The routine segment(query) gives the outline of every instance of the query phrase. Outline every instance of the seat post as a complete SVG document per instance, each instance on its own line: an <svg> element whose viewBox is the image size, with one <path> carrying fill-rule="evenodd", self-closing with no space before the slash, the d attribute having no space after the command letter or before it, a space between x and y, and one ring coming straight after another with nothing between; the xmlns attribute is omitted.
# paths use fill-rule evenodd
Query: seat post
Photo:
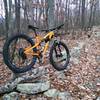
<svg viewBox="0 0 100 100"><path fill-rule="evenodd" d="M37 36L36 30L34 29L35 36Z"/></svg>

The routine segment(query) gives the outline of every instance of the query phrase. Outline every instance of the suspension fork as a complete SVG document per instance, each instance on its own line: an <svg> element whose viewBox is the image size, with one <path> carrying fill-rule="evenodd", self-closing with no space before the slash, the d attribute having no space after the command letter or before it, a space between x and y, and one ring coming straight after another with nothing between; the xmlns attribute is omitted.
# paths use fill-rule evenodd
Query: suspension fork
<svg viewBox="0 0 100 100"><path fill-rule="evenodd" d="M60 54L57 53L57 51L56 46L55 47L54 49L56 54L56 57L61 56L62 56L61 50L60 46L59 41L55 40L54 43L54 45L56 45L57 45L60 52L59 51Z"/></svg>
<svg viewBox="0 0 100 100"><path fill-rule="evenodd" d="M46 63L46 56L45 56L47 49L48 51L49 44L49 40L45 45L43 49L43 55L41 61L41 63Z"/></svg>
<svg viewBox="0 0 100 100"><path fill-rule="evenodd" d="M56 44L57 46L58 42L56 39L54 42L54 50L56 54L56 58L58 54L57 53Z"/></svg>

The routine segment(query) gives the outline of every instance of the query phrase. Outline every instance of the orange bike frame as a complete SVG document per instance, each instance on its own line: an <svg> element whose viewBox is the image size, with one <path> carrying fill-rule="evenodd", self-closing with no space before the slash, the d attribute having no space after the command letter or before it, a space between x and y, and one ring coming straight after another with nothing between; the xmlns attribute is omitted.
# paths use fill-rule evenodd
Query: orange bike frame
<svg viewBox="0 0 100 100"><path fill-rule="evenodd" d="M24 53L27 55L39 56L39 52L33 52L33 49L36 48L38 49L40 46L41 42L46 41L44 40L48 39L50 40L46 42L46 43L43 50L43 55L45 55L46 51L47 51L49 46L49 42L53 37L54 36L54 32L52 31L50 32L46 35L43 37L42 37L39 35L36 36L35 39L36 37L36 42L34 46L30 46L24 49Z"/></svg>

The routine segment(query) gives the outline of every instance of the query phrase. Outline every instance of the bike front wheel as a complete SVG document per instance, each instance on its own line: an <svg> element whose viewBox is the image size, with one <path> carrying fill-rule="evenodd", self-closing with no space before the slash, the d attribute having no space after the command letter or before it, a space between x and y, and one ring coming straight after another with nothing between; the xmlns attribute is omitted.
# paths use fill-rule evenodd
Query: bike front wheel
<svg viewBox="0 0 100 100"><path fill-rule="evenodd" d="M33 65L34 65L36 61L36 57L31 55L26 55L24 52L24 48L33 46L34 44L33 40L31 38L24 34L19 34L15 35L9 38L5 43L3 49L3 56L5 64L9 67L9 69L13 71L15 73L23 73L31 69ZM33 48L35 49L31 50L35 52L36 50L36 48Z"/></svg>
<svg viewBox="0 0 100 100"><path fill-rule="evenodd" d="M56 70L61 71L67 68L70 58L69 50L67 46L65 45L66 44L60 41L59 42L55 41L50 50L50 56L49 54L50 58L50 62Z"/></svg>

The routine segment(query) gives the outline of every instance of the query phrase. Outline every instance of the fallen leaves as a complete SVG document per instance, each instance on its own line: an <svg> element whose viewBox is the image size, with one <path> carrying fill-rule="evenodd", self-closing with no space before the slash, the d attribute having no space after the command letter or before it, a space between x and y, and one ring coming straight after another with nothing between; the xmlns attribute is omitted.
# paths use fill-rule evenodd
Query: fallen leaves
<svg viewBox="0 0 100 100"><path fill-rule="evenodd" d="M72 39L71 37L65 36L61 38L65 41L70 51L75 47L76 47L80 44L78 43L84 43L80 45L83 45L80 50L80 56L79 54L77 59L80 61L77 63L73 63L75 62L70 61L69 65L70 67L69 69L64 71L63 74L65 75L62 75L56 71L55 70L51 65L46 66L48 69L49 79L51 83L51 87L57 89L61 91L65 91L65 90L70 92L75 99L76 97L76 100L84 99L85 100L92 100L96 98L96 96L100 95L100 61L100 39L99 39L94 36L93 36L90 38L89 38L86 36L84 36L78 39ZM3 62L3 58L1 53L0 55L0 83L1 85L8 81L11 75L11 71L8 68ZM1 49L3 45L0 45L0 47ZM0 40L0 44L4 44L1 42ZM48 60L47 62L49 62ZM60 74L60 78L59 76Z"/></svg>

